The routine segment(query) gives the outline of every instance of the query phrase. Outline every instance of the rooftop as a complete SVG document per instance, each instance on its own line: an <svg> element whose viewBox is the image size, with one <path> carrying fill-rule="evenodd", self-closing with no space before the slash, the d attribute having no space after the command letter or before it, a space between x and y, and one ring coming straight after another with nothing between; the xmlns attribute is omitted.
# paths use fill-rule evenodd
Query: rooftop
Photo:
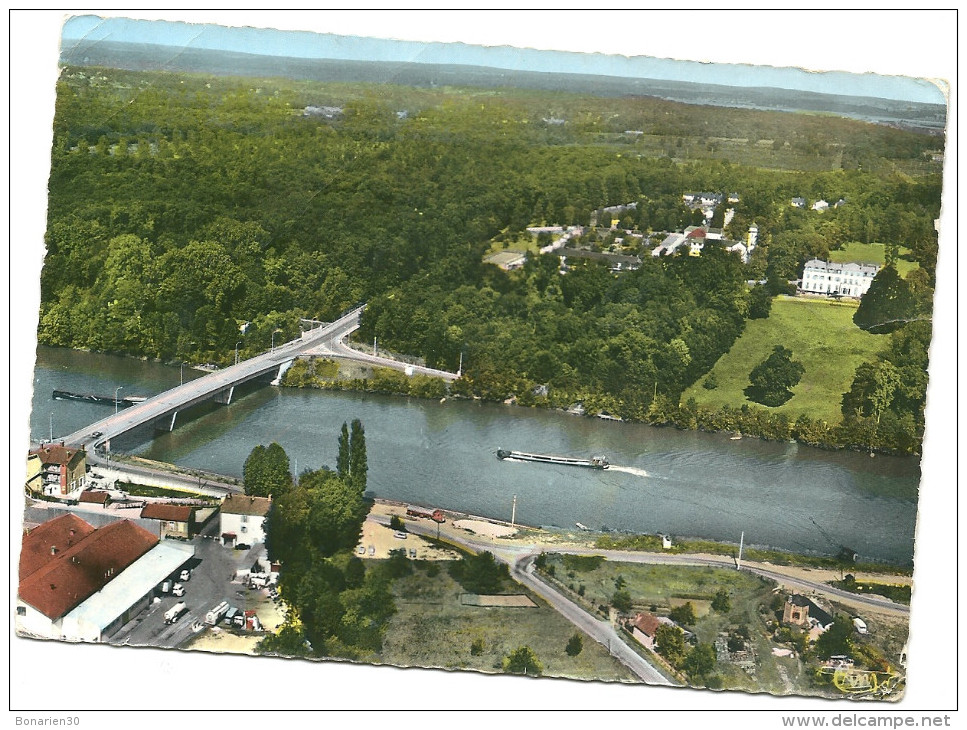
<svg viewBox="0 0 967 730"><path fill-rule="evenodd" d="M187 505L180 505L164 503L148 503L142 509L140 516L144 519L153 519L177 522L190 522L194 508Z"/></svg>
<svg viewBox="0 0 967 730"><path fill-rule="evenodd" d="M120 520L104 527L90 530L82 539L64 545L63 550L55 545L50 549L51 555L44 564L21 579L18 594L21 599L51 619L62 617L99 590L158 543L159 539L146 530L127 520ZM36 555L39 550L35 543L44 541L44 535L37 536L42 527L24 536L24 552Z"/></svg>
<svg viewBox="0 0 967 730"><path fill-rule="evenodd" d="M221 512L229 514L263 516L267 515L271 506L271 499L269 498L244 495L235 495L229 494L222 503Z"/></svg>
<svg viewBox="0 0 967 730"><path fill-rule="evenodd" d="M34 454L38 455L44 464L68 464L78 456L84 454L83 449L73 449L65 447L63 443L55 444L47 444L37 449L30 451L29 454Z"/></svg>

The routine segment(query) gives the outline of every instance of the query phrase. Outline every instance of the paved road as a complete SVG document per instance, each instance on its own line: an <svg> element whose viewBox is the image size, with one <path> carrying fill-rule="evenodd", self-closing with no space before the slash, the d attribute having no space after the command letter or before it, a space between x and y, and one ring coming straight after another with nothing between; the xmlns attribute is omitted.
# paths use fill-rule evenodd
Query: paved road
<svg viewBox="0 0 967 730"><path fill-rule="evenodd" d="M329 338L321 342L312 350L310 354L325 356L336 357L401 371L411 371L418 374L441 378L451 381L458 379L459 374L411 364L373 355L351 348L340 338Z"/></svg>
<svg viewBox="0 0 967 730"><path fill-rule="evenodd" d="M188 382L111 415L59 440L72 445L82 445L91 452L95 444L120 435L146 423L163 418L169 418L172 413L208 399L237 385L269 372L309 350L324 341L338 340L358 328L362 306L328 325L305 333L298 339L279 346L270 351Z"/></svg>
<svg viewBox="0 0 967 730"><path fill-rule="evenodd" d="M240 493L244 488L238 484L213 474L201 474L196 476L159 469L123 461L102 458L93 454L88 454L88 462L96 472L104 477L105 485L121 480L151 486L180 488L211 496L222 497L230 493ZM96 480L92 485L97 486Z"/></svg>

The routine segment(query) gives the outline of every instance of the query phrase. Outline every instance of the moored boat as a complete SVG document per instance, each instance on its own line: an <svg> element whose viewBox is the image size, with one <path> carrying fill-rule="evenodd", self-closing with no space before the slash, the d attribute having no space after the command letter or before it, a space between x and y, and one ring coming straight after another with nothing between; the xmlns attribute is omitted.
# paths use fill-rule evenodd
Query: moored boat
<svg viewBox="0 0 967 730"><path fill-rule="evenodd" d="M593 456L589 459L585 459L562 456L540 454L509 450L498 449L496 453L498 459L502 460L507 459L571 466L575 466L599 469L607 469L611 465L605 456Z"/></svg>
<svg viewBox="0 0 967 730"><path fill-rule="evenodd" d="M87 402L111 405L117 404L127 406L143 402L148 398L144 396L127 396L115 399L114 397L91 394L81 394L58 390L53 390L52 397L55 400L77 400Z"/></svg>

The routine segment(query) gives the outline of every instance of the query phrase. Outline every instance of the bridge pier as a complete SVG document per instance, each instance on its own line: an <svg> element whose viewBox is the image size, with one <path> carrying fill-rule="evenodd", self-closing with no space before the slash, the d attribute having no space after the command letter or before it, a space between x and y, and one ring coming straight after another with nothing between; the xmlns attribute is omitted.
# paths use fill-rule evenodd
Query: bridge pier
<svg viewBox="0 0 967 730"><path fill-rule="evenodd" d="M271 381L271 385L278 386L281 382L283 376L286 371L290 368L294 361L295 360L288 360L280 364L279 368L278 373L275 378Z"/></svg>
<svg viewBox="0 0 967 730"><path fill-rule="evenodd" d="M218 403L226 405L230 405L232 397L234 392L235 386L233 385L226 390L221 391L213 396L213 400Z"/></svg>

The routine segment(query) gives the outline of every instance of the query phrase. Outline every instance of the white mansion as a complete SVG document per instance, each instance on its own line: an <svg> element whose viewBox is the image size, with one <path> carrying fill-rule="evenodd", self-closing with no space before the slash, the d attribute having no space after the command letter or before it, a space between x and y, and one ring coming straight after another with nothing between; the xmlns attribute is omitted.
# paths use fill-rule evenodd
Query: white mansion
<svg viewBox="0 0 967 730"><path fill-rule="evenodd" d="M870 264L846 263L834 263L813 259L805 263L800 289L802 293L846 296L859 299L866 293L880 267Z"/></svg>

